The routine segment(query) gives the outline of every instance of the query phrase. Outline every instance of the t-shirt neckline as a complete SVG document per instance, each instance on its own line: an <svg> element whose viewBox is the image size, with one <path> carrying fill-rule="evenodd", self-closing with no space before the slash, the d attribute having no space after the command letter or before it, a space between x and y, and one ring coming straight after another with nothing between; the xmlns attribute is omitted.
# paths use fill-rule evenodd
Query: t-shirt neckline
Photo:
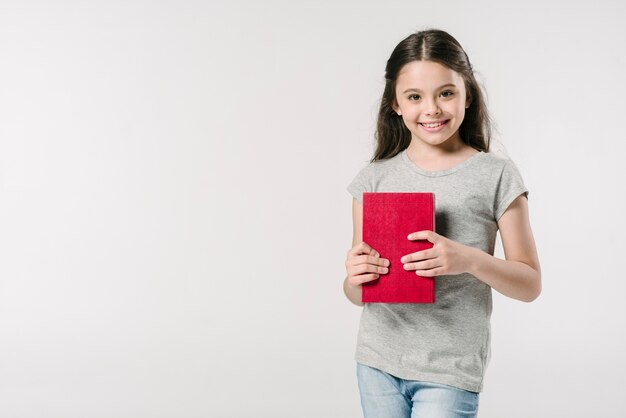
<svg viewBox="0 0 626 418"><path fill-rule="evenodd" d="M428 171L421 168L414 163L408 156L407 147L401 153L403 161L411 167L412 169L420 174L431 177L438 177L447 175L451 174L463 168L471 163L477 159L481 155L486 153L483 151L479 151L460 163L450 168L444 170L432 171Z"/></svg>

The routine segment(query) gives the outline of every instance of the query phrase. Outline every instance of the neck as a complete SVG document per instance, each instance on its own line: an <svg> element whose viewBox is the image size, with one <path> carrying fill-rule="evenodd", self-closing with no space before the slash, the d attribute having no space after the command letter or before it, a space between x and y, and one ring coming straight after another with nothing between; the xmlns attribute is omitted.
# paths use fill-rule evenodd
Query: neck
<svg viewBox="0 0 626 418"><path fill-rule="evenodd" d="M414 160L417 156L428 159L452 156L461 153L466 150L472 148L462 142L458 133L443 143L438 145L431 145L413 137L407 151L408 155Z"/></svg>

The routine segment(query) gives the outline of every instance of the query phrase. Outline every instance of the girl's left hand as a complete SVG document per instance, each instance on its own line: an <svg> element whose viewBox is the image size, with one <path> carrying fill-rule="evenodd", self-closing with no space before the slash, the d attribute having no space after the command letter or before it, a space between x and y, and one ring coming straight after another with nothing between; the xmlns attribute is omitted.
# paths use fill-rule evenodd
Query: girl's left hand
<svg viewBox="0 0 626 418"><path fill-rule="evenodd" d="M472 260L472 253L475 249L449 239L432 231L426 230L410 234L407 239L414 240L427 240L433 244L433 248L420 251L403 256L400 261L404 264L404 270L415 270L416 274L425 277L432 277L442 275L452 275L464 273L469 271Z"/></svg>

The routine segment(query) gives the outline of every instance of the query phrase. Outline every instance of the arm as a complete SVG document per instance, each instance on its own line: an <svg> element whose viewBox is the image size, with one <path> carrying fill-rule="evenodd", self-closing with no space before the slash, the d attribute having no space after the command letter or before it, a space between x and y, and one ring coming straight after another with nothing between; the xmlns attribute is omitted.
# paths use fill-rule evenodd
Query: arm
<svg viewBox="0 0 626 418"><path fill-rule="evenodd" d="M527 199L521 194L509 206L498 222L506 260L499 259L477 248L461 244L431 231L420 231L410 234L408 238L412 240L426 239L433 243L433 248L406 255L401 258L405 269L412 270L423 277L433 277L441 275L452 275L468 272L504 295L522 301L530 302L536 299L541 291L541 273L533 236L530 226Z"/></svg>
<svg viewBox="0 0 626 418"><path fill-rule="evenodd" d="M499 259L476 248L471 248L474 252L468 272L504 295L521 301L530 302L536 299L541 292L541 271L533 235L530 225L527 199L521 194L511 204L498 221L501 238L506 260Z"/></svg>
<svg viewBox="0 0 626 418"><path fill-rule="evenodd" d="M353 234L352 247L362 241L362 205L353 197L352 209L353 221ZM354 304L358 306L364 306L362 299L362 286L352 286L348 281L348 275L344 280L343 287L346 297Z"/></svg>
<svg viewBox="0 0 626 418"><path fill-rule="evenodd" d="M388 273L389 260L381 257L379 253L362 240L362 206L355 198L353 201L353 243L352 248L348 251L346 261L346 270L349 274L344 281L344 292L350 301L357 306L364 306L362 299L362 284L379 278L381 274Z"/></svg>

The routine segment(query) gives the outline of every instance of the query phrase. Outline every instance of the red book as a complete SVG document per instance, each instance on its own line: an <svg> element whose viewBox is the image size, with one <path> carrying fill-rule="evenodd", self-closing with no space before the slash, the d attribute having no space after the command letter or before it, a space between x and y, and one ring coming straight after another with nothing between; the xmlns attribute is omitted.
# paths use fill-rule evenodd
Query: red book
<svg viewBox="0 0 626 418"><path fill-rule="evenodd" d="M389 259L390 263L388 273L380 275L378 279L362 284L362 302L397 303L434 303L434 278L418 276L414 270L405 270L400 259L405 255L426 249L432 248L433 244L426 240L412 241L406 237L411 233L423 230L435 231L435 193L409 192L363 192L363 219L362 228L364 241L379 253L382 258Z"/></svg>

